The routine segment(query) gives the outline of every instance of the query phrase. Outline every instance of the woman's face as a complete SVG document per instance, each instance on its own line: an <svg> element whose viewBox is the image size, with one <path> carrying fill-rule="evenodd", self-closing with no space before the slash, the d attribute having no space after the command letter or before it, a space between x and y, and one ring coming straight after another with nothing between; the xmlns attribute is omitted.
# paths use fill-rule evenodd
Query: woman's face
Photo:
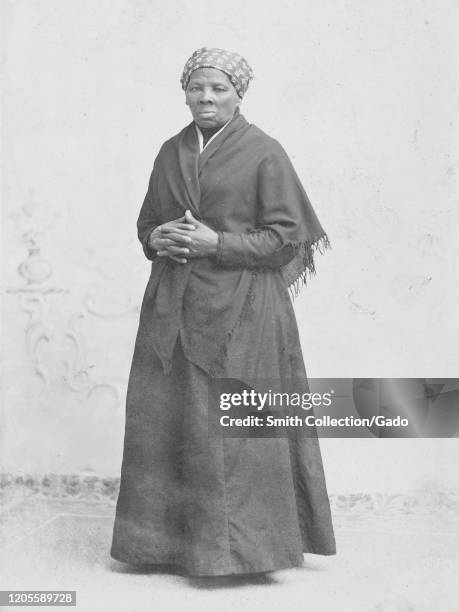
<svg viewBox="0 0 459 612"><path fill-rule="evenodd" d="M192 72L186 91L186 103L190 108L193 118L199 127L208 128L222 126L232 118L236 109L240 104L240 99L234 87L226 74L218 69L212 68L200 68Z"/></svg>

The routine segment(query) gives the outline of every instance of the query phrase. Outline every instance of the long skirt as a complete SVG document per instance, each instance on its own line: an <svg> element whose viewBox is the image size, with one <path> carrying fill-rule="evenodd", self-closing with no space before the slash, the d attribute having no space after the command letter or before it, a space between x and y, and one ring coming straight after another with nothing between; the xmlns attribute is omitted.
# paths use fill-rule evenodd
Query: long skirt
<svg viewBox="0 0 459 612"><path fill-rule="evenodd" d="M190 576L211 576L265 572L302 565L304 552L326 555L335 554L335 543L318 441L314 438L250 437L233 438L211 434L209 427L209 376L205 371L185 358L179 338L174 350L172 371L165 376L160 362L139 343L134 352L127 395L124 446L120 485L110 554L114 559L131 564L170 564L178 566Z"/></svg>

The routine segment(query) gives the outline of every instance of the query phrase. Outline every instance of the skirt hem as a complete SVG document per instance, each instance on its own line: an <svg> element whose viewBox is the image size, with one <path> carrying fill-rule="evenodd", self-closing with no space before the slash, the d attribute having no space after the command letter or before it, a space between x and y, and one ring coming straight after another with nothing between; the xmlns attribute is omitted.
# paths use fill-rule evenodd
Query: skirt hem
<svg viewBox="0 0 459 612"><path fill-rule="evenodd" d="M137 557L110 552L110 556L117 561L133 566L152 565L173 567L181 570L184 576L193 577L204 577L206 576L213 577L236 575L261 574L292 568L302 567L304 562L303 557L294 561L276 563L268 566L261 565L251 568L246 568L221 570L205 569L198 571L191 570L181 563L170 557L158 558L154 559L150 558L142 560Z"/></svg>

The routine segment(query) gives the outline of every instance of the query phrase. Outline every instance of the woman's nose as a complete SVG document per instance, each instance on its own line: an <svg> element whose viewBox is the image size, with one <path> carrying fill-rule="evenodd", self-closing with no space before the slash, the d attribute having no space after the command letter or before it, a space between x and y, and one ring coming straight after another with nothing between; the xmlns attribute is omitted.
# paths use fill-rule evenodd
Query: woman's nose
<svg viewBox="0 0 459 612"><path fill-rule="evenodd" d="M212 90L208 89L204 89L201 94L200 103L212 103L214 100Z"/></svg>

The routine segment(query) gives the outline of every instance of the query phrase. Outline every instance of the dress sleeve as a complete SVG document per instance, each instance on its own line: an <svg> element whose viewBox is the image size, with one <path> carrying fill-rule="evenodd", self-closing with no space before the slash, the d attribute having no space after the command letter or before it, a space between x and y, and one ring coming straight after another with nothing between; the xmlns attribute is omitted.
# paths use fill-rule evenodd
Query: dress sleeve
<svg viewBox="0 0 459 612"><path fill-rule="evenodd" d="M149 246L148 241L151 233L159 224L157 216L155 212L155 202L156 174L155 167L154 167L150 177L147 193L144 199L137 221L137 228L138 238L142 245L145 256L150 260L154 260L156 257L156 251Z"/></svg>
<svg viewBox="0 0 459 612"><path fill-rule="evenodd" d="M263 228L240 234L220 231L218 233L217 256L216 254L217 263L225 267L266 268L274 269L279 268L287 264L294 256L293 250L290 246L283 247L282 242L276 231L267 228Z"/></svg>

